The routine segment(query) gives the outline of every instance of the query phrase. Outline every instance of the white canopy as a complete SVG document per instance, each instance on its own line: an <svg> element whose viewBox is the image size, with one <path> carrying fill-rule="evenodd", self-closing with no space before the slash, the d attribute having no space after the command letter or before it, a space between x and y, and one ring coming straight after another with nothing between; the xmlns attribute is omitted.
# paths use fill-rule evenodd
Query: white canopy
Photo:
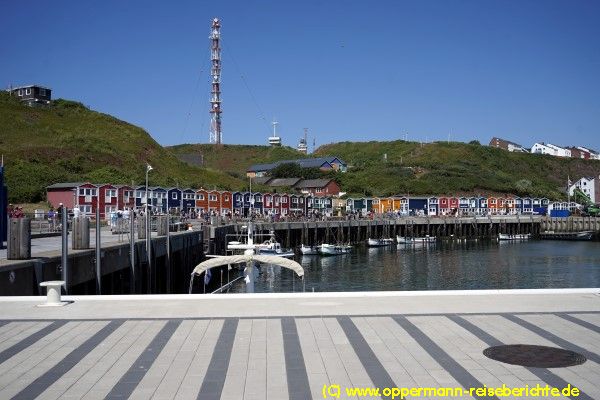
<svg viewBox="0 0 600 400"><path fill-rule="evenodd" d="M232 264L245 263L249 261L256 261L267 264L272 264L293 270L298 276L302 277L304 274L304 270L300 264L292 260L281 257L268 255L235 255L233 256L222 256L204 261L197 265L192 273L198 275L207 270L214 267Z"/></svg>

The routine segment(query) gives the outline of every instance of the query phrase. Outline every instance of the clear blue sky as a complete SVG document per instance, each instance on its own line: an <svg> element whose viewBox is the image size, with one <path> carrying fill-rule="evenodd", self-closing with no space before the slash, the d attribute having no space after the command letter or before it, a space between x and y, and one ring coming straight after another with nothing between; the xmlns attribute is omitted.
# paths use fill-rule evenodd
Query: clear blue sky
<svg viewBox="0 0 600 400"><path fill-rule="evenodd" d="M600 128L600 2L583 0L495 1L395 1L222 1L43 1L2 1L0 12L0 86L37 83L54 88L54 96L78 100L96 110L108 113L147 129L160 144L208 142L209 56L209 28L212 17L222 18L223 58L223 139L225 143L266 144L272 117L278 120L284 144L295 146L305 127L309 128L309 141L316 135L317 145L342 140L393 140L408 134L409 140L446 140L451 132L451 140L488 142L495 135L529 146L536 141L599 147Z"/></svg>

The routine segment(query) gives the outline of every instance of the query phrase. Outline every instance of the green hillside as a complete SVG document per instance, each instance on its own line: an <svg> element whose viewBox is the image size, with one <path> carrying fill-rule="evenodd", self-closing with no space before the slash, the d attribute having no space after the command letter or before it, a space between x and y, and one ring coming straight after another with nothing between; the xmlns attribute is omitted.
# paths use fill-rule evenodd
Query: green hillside
<svg viewBox="0 0 600 400"><path fill-rule="evenodd" d="M146 161L155 168L150 174L150 184L164 186L216 187L226 189L242 188L246 186L245 172L250 165L304 157L300 152L288 147L234 145L186 144L163 148L144 130L105 114L90 110L80 103L58 99L48 108L31 108L23 105L5 92L0 92L0 153L4 154L11 202L35 202L45 199L45 187L55 182L82 181L143 184ZM312 156L338 156L349 164L348 172L333 174L344 191L352 195L441 194L513 193L523 195L546 196L553 199L563 198L568 175L573 179L600 174L600 160L566 159L548 156L513 153L476 144L452 143L430 143L422 145L414 142L393 141L389 142L345 142L321 146Z"/></svg>
<svg viewBox="0 0 600 400"><path fill-rule="evenodd" d="M139 184L144 182L146 161L155 168L150 174L150 185L206 187L237 188L246 183L218 170L188 166L153 140L149 134L140 128L105 114L90 110L80 103L58 99L49 107L32 108L20 104L18 100L4 92L0 92L0 151L4 156L10 202L35 202L45 199L45 187L53 183L85 180L100 182Z"/></svg>
<svg viewBox="0 0 600 400"><path fill-rule="evenodd" d="M216 146L212 144L182 144L166 148L171 151L181 160L192 165L200 166L204 166L226 172L237 177L244 178L248 167L253 164L274 162L281 160L303 158L305 155L292 148L283 146L279 147L252 145L228 145Z"/></svg>
<svg viewBox="0 0 600 400"><path fill-rule="evenodd" d="M600 160L569 159L542 155L515 153L476 144L445 142L422 144L414 142L393 141L389 142L345 142L320 146L315 155L336 155L349 164L349 171L345 174L339 174L338 178L344 190L354 194L390 195L395 194L443 194L466 193L470 194L485 193L512 193L520 195L546 196L553 199L564 198L567 179L569 175L573 181L583 176L592 176L600 174ZM383 158L387 155L387 161Z"/></svg>

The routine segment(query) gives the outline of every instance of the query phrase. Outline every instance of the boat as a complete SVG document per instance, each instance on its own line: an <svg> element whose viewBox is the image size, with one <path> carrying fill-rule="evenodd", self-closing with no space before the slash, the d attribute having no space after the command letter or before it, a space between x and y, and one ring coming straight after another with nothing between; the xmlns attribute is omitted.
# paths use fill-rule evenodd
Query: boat
<svg viewBox="0 0 600 400"><path fill-rule="evenodd" d="M528 240L531 238L531 234L509 234L499 233L498 238L498 240L502 241L509 240Z"/></svg>
<svg viewBox="0 0 600 400"><path fill-rule="evenodd" d="M397 236L397 243L400 244L407 244L411 245L422 244L426 244L435 243L436 241L436 237L427 235L424 237L407 237Z"/></svg>
<svg viewBox="0 0 600 400"><path fill-rule="evenodd" d="M300 251L302 255L318 255L319 253L319 249L318 251L319 246L306 246L302 244L300 248Z"/></svg>
<svg viewBox="0 0 600 400"><path fill-rule="evenodd" d="M227 245L227 250L233 254L238 254L247 250L253 250L256 255L271 255L289 258L294 256L294 251L290 249L286 249L282 248L280 243L276 240L274 231L272 231L268 234L254 234L250 225L249 227L242 227L248 230L244 241L243 242L244 236L238 238L242 240L229 241ZM254 237L269 236L269 239L260 244L254 243Z"/></svg>
<svg viewBox="0 0 600 400"><path fill-rule="evenodd" d="M395 243L393 239L390 238L374 239L369 238L367 241L367 245L370 247L380 247L392 245Z"/></svg>
<svg viewBox="0 0 600 400"><path fill-rule="evenodd" d="M592 231L567 232L562 232L547 231L540 233L540 238L547 240L561 240L584 241L588 241L592 240L594 232Z"/></svg>
<svg viewBox="0 0 600 400"><path fill-rule="evenodd" d="M346 245L337 245L327 244L323 243L318 249L320 254L325 256L346 254L351 252L352 246Z"/></svg>
<svg viewBox="0 0 600 400"><path fill-rule="evenodd" d="M294 251L291 249L286 249L282 248L280 243L276 241L275 235L272 230L270 233L270 238L262 243L257 245L256 246L255 250L257 254L266 255L272 255L289 258L294 256Z"/></svg>

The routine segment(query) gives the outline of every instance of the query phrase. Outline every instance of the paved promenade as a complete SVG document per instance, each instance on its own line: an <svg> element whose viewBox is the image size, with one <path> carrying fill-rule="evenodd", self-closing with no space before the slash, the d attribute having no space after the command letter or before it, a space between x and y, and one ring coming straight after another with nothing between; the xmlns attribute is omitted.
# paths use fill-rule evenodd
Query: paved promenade
<svg viewBox="0 0 600 400"><path fill-rule="evenodd" d="M62 236L49 236L51 237L35 238L31 239L31 252L32 258L41 257L61 256L62 240ZM123 243L129 243L129 239L128 234L114 234L109 230L111 229L106 227L101 230L101 247ZM0 265L12 263L6 260L7 256L6 242L4 242L4 248L0 250ZM95 229L90 229L90 249L94 249L96 244ZM72 248L72 233L69 231L69 236L68 245L69 253L74 252ZM152 232L152 237L156 237L156 232Z"/></svg>
<svg viewBox="0 0 600 400"><path fill-rule="evenodd" d="M600 289L447 292L310 293L265 295L119 296L69 298L75 302L64 307L40 308L43 298L0 298L0 399L123 399L307 399L329 397L340 391L340 398L359 398L346 395L346 388L421 388L522 387L539 385L563 388L569 384L580 389L579 399L600 399ZM585 356L588 361L578 366L551 369L516 366L495 361L483 355L483 349L501 344L527 344L549 346L572 350ZM484 397L468 393L463 396L413 396L409 398L518 398L514 397ZM361 398L392 398L381 394Z"/></svg>

